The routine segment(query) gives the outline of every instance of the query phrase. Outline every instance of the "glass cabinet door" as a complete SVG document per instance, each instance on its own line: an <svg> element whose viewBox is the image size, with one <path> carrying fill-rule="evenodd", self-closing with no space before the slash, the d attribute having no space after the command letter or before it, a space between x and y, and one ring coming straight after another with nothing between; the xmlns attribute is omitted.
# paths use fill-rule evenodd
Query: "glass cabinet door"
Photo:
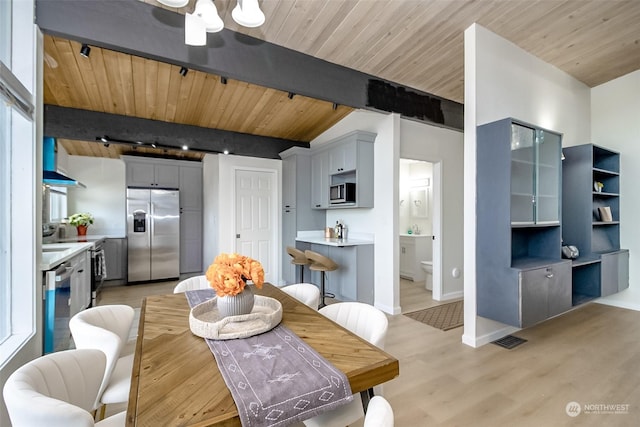
<svg viewBox="0 0 640 427"><path fill-rule="evenodd" d="M536 223L559 223L560 207L560 196L559 191L561 183L561 139L560 135L540 130L536 130L537 162L536 187Z"/></svg>
<svg viewBox="0 0 640 427"><path fill-rule="evenodd" d="M513 123L511 129L512 133L511 144L511 224L530 224L534 223L535 217L535 162L536 158L535 147L535 130L515 123Z"/></svg>

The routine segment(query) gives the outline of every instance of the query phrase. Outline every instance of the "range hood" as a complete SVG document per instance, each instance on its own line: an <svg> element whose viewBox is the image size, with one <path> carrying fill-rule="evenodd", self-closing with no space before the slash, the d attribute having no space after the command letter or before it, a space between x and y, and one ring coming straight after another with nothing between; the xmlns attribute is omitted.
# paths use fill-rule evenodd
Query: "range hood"
<svg viewBox="0 0 640 427"><path fill-rule="evenodd" d="M57 172L57 142L55 138L51 137L44 137L43 144L43 183L54 186L80 187L85 188L87 187L76 180L75 180Z"/></svg>

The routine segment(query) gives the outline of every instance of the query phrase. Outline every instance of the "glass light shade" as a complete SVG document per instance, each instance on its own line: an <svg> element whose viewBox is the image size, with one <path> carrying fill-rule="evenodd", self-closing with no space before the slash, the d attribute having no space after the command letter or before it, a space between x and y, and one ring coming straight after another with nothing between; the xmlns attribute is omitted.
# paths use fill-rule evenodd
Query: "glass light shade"
<svg viewBox="0 0 640 427"><path fill-rule="evenodd" d="M188 4L189 0L158 0L158 2L166 6L178 8L186 6Z"/></svg>
<svg viewBox="0 0 640 427"><path fill-rule="evenodd" d="M221 18L219 17L217 9L213 1L211 0L198 0L195 7L194 14L201 18L205 23L207 32L219 32L224 28L224 24Z"/></svg>
<svg viewBox="0 0 640 427"><path fill-rule="evenodd" d="M237 6L233 9L232 14L234 21L243 26L252 28L261 26L265 21L265 16L259 7L258 0L238 0Z"/></svg>

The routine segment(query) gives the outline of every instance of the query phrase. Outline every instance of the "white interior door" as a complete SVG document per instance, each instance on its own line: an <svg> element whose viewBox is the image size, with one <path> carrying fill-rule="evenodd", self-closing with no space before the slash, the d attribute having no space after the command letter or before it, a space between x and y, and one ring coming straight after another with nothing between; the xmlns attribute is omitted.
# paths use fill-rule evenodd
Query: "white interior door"
<svg viewBox="0 0 640 427"><path fill-rule="evenodd" d="M276 200L276 174L272 172L245 170L236 170L235 190L236 194L236 252L260 261L265 271L265 281L274 283L277 276L276 262L277 258L277 223L274 211Z"/></svg>

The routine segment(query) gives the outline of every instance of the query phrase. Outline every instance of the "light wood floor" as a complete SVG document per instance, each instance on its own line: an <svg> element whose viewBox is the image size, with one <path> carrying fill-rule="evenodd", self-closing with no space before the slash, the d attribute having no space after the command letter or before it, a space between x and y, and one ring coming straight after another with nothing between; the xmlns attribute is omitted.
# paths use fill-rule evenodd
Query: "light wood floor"
<svg viewBox="0 0 640 427"><path fill-rule="evenodd" d="M438 426L637 426L640 422L640 312L591 303L539 325L516 333L529 341L509 351L491 343L475 350L461 343L462 327L444 332L401 315L391 316L385 350L400 360L400 376L384 385L384 394L394 408L396 427ZM139 307L144 294L171 293L175 281L161 284L125 286L103 290L101 303L123 303ZM629 404L626 414L605 414L583 413L587 405ZM575 418L568 417L565 408L572 400L582 405L583 412Z"/></svg>

